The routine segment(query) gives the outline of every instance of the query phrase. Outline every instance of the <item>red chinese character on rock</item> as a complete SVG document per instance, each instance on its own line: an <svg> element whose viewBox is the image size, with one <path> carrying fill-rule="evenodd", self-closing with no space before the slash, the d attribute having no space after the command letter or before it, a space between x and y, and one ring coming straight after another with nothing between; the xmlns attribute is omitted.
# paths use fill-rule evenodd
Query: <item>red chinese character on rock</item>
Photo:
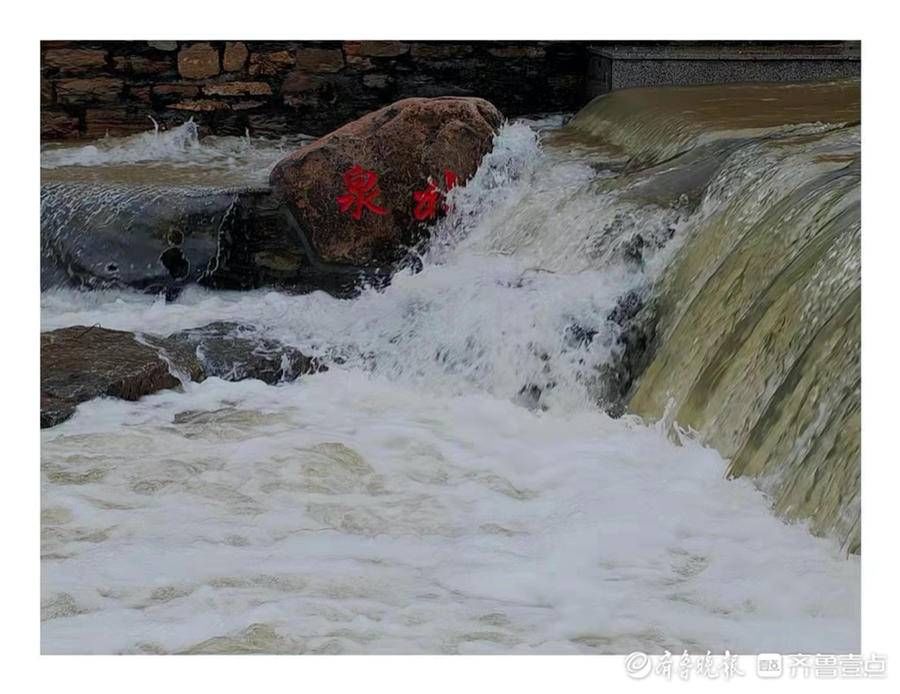
<svg viewBox="0 0 900 694"><path fill-rule="evenodd" d="M414 212L415 220L422 221L433 218L436 213L437 203L441 194L439 189L429 177L425 191L415 191L413 195L416 205Z"/></svg>
<svg viewBox="0 0 900 694"><path fill-rule="evenodd" d="M458 184L458 175L451 170L447 169L444 173L445 186L447 193Z"/></svg>
<svg viewBox="0 0 900 694"><path fill-rule="evenodd" d="M378 176L375 172L364 169L357 164L344 174L343 179L348 192L336 198L341 212L346 212L352 208L351 217L356 220L361 219L364 208L378 215L387 215L387 210L375 204L374 200L382 193L377 184Z"/></svg>
<svg viewBox="0 0 900 694"><path fill-rule="evenodd" d="M421 191L415 191L413 195L416 205L413 212L415 219L419 221L424 221L435 217L437 210L437 204L443 195L441 191L430 177L429 178L425 190ZM456 173L448 169L444 171L445 192L448 192L458 184L458 177ZM444 211L449 210L445 204Z"/></svg>

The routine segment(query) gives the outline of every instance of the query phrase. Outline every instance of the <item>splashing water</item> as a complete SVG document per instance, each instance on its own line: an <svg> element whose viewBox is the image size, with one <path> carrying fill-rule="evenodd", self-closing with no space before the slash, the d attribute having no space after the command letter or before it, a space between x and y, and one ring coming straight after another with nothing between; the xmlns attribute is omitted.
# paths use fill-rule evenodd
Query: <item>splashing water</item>
<svg viewBox="0 0 900 694"><path fill-rule="evenodd" d="M81 405L72 420L42 433L43 651L48 652L428 652L432 653L694 651L851 651L859 649L859 559L844 557L837 543L777 518L749 479L725 480L727 461L687 436L672 442L663 427L646 426L634 417L610 418L595 405L597 373L622 350L615 312L625 294L647 299L686 240L713 211L713 191L701 200L662 200L642 176L622 176L569 149L544 147L532 126L506 125L473 180L450 194L451 213L438 227L419 274L402 273L383 291L367 291L351 302L316 293L298 297L264 291L237 293L188 289L174 305L132 292L51 290L42 295L42 329L81 324L162 334L219 320L251 321L265 333L331 362L330 371L276 387L211 379L133 402L98 400Z"/></svg>
<svg viewBox="0 0 900 694"><path fill-rule="evenodd" d="M167 131L160 131L157 125L152 132L141 133L125 138L105 138L96 143L75 147L63 147L47 148L42 153L41 164L42 168L51 169L68 166L79 166L83 167L116 164L129 164L164 160L175 161L193 161L196 156L205 149L200 143L198 125L191 119L182 125Z"/></svg>
<svg viewBox="0 0 900 694"><path fill-rule="evenodd" d="M302 136L274 141L226 136L211 136L201 139L198 125L190 120L181 125L164 131L158 129L122 138L108 137L86 145L51 144L42 148L41 157L42 182L95 182L141 184L153 183L164 187L175 184L212 187L265 185L272 166L282 157L310 138Z"/></svg>

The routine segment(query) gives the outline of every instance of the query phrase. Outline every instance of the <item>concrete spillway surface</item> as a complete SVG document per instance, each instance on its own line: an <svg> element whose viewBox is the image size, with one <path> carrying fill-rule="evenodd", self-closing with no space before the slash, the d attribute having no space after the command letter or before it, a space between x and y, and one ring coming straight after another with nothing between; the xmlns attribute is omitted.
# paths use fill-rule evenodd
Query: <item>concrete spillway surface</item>
<svg viewBox="0 0 900 694"><path fill-rule="evenodd" d="M588 48L588 94L594 96L615 90L639 87L680 86L737 82L757 82L782 83L824 81L837 79L860 78L860 45L858 41L772 42L669 42L605 43Z"/></svg>

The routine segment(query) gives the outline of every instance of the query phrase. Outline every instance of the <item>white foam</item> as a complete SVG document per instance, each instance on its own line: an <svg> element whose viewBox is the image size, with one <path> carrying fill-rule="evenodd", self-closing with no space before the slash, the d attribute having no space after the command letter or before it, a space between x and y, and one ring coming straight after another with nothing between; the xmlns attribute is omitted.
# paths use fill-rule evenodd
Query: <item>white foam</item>
<svg viewBox="0 0 900 694"><path fill-rule="evenodd" d="M398 275L389 288L348 301L317 293L299 297L264 291L233 293L190 289L174 304L134 293L52 291L42 294L42 328L79 324L164 333L217 320L250 321L274 337L345 364L280 387L211 380L130 403L105 399L81 405L73 419L42 434L44 536L43 649L47 652L118 652L240 649L300 652L624 652L631 650L825 652L859 649L859 560L843 558L835 544L775 518L750 482L724 480L725 460L690 441L675 445L660 431L627 418L613 421L594 407L586 383L615 347L616 328L605 317L623 291L644 287L665 260L666 249L638 270L621 263L620 245L635 232L683 224L674 212L627 201L614 190L598 193L592 167L545 154L529 128L509 125L472 182L450 196L454 212L441 226L422 273ZM520 388L541 387L542 413L514 404ZM572 325L597 336L575 345L566 335Z"/></svg>
<svg viewBox="0 0 900 694"><path fill-rule="evenodd" d="M162 185L176 181L184 183L191 174L198 180L221 178L225 182L264 185L274 164L300 143L309 139L301 136L290 141L254 139L234 136L209 136L201 138L198 124L189 121L168 130L155 129L125 137L105 137L83 145L71 146L52 145L41 150L41 165L43 176L57 179L68 173L67 180L114 179L116 175L126 181L138 175Z"/></svg>
<svg viewBox="0 0 900 694"><path fill-rule="evenodd" d="M722 479L723 460L691 442L679 448L655 430L588 410L573 416L536 413L486 395L434 396L356 371L334 370L287 386L269 387L254 381L232 384L216 380L132 402L96 401L82 406L72 420L43 434L43 511L63 521L45 524L44 553L61 557L44 561L43 594L48 605L65 593L79 614L43 622L45 652L179 651L220 635L236 638L251 625L265 625L285 641L263 645L264 650L372 652L555 652L651 650L824 652L858 650L858 559L843 560L833 545L774 518L749 482ZM176 423L178 412L217 412Z"/></svg>

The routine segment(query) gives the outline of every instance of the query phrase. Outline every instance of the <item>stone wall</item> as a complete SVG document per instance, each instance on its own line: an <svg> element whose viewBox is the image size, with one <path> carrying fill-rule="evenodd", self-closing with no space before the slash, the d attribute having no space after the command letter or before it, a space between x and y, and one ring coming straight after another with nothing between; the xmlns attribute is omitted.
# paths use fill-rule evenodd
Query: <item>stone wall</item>
<svg viewBox="0 0 900 694"><path fill-rule="evenodd" d="M273 137L301 133L319 136L361 115L400 98L412 96L474 95L489 99L508 116L576 109L584 104L588 56L585 42L448 42L366 41L298 42L228 41L45 41L41 43L41 140L103 137L144 131L153 127L150 117L167 128L194 118L204 133Z"/></svg>

